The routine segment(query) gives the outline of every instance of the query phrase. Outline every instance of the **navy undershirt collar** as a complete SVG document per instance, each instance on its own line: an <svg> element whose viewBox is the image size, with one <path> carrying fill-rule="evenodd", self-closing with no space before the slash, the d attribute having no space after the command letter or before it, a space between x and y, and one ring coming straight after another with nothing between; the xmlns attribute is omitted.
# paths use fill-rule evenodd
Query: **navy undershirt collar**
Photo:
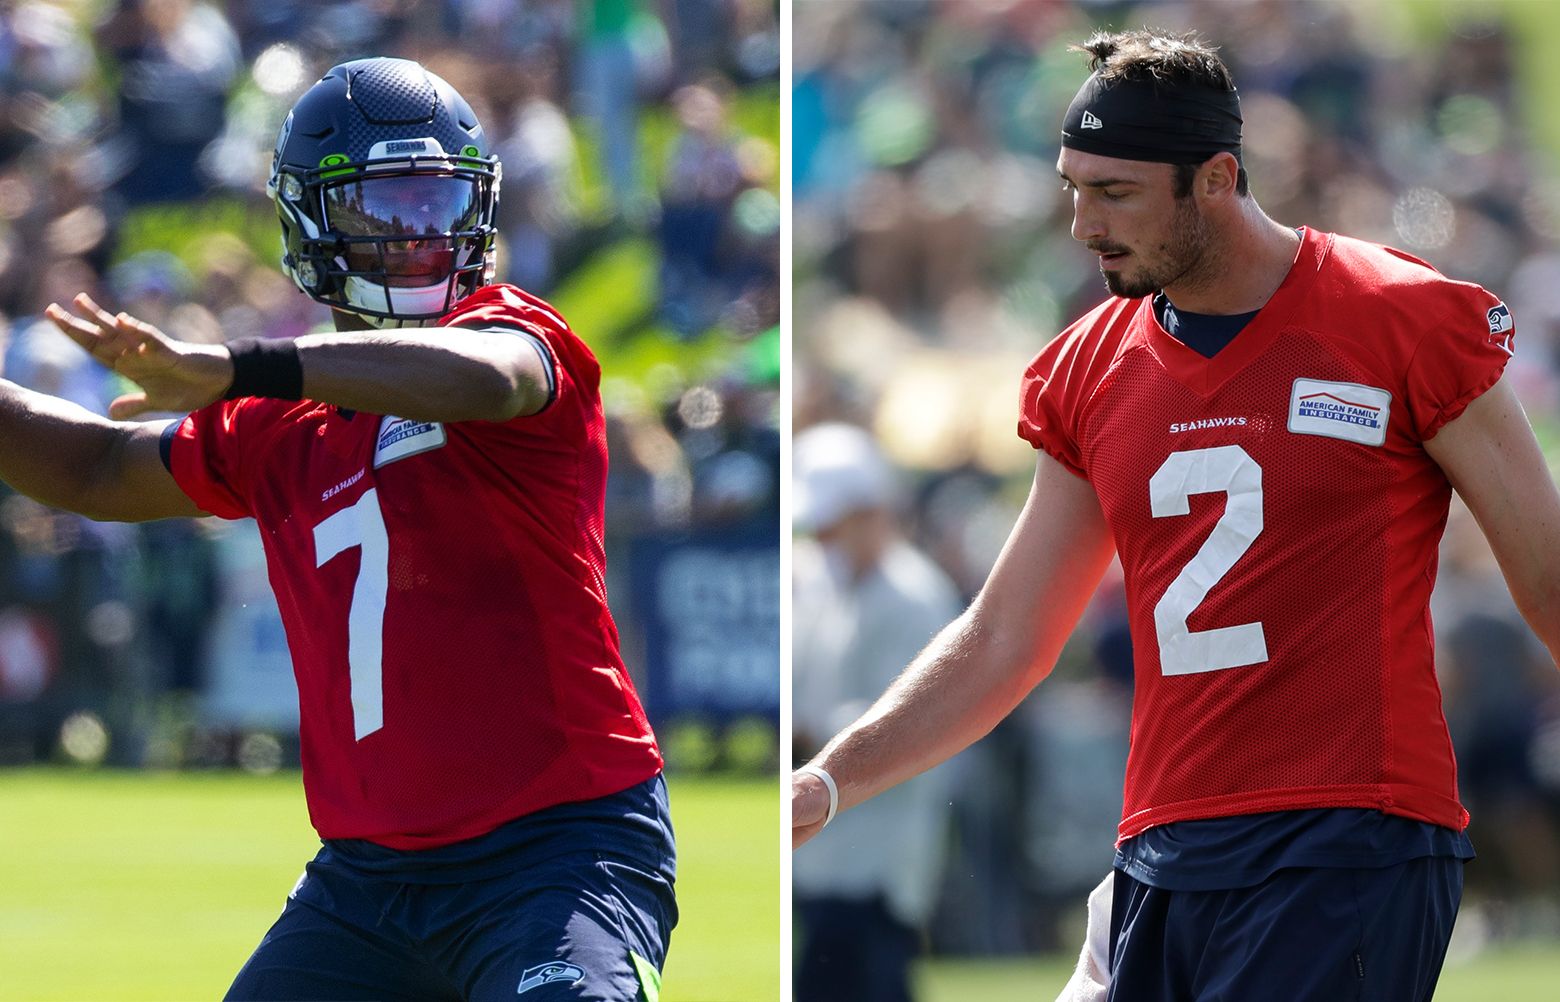
<svg viewBox="0 0 1560 1002"><path fill-rule="evenodd" d="M1261 310L1235 315L1209 315L1186 312L1175 308L1161 291L1153 298L1153 308L1162 327L1179 341L1206 358L1212 358L1232 341Z"/></svg>

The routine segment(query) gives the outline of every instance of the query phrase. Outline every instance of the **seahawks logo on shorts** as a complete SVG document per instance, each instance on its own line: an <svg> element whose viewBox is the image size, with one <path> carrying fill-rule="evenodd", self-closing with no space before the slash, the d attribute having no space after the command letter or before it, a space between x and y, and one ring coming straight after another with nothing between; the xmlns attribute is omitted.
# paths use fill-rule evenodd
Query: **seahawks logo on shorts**
<svg viewBox="0 0 1560 1002"><path fill-rule="evenodd" d="M577 966L559 961L555 961L529 968L524 971L517 990L518 995L547 983L558 981L563 981L572 983L581 980L586 973Z"/></svg>

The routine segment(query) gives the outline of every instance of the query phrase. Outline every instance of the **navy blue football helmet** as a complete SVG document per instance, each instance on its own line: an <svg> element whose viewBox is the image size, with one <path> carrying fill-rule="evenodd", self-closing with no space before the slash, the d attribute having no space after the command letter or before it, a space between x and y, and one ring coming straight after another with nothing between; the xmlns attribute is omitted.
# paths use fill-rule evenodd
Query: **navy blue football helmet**
<svg viewBox="0 0 1560 1002"><path fill-rule="evenodd" d="M305 293L321 303L356 314L379 327L426 324L446 314L457 301L492 280L500 167L469 104L445 81L412 60L373 58L338 64L299 98L280 129L267 190L277 206L282 228L283 269Z"/></svg>

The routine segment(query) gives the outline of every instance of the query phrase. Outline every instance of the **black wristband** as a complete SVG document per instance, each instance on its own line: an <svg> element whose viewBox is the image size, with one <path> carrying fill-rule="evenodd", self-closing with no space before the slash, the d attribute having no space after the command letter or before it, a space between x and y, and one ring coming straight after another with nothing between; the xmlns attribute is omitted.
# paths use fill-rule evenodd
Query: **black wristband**
<svg viewBox="0 0 1560 1002"><path fill-rule="evenodd" d="M303 372L297 346L292 338L240 338L226 343L234 365L234 379L223 398L229 400L244 397L264 397L291 400L301 399L303 394Z"/></svg>

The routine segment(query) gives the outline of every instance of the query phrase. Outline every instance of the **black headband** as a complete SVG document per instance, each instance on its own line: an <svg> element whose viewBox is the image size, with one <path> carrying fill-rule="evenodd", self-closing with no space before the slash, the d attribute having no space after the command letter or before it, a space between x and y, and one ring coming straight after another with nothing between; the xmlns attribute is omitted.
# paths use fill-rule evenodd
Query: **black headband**
<svg viewBox="0 0 1560 1002"><path fill-rule="evenodd" d="M1193 83L1165 83L1152 80L1103 80L1096 71L1082 86L1065 113L1061 146L1083 152L1122 159L1178 164L1199 164L1219 152L1230 152L1240 158L1242 121L1237 92Z"/></svg>

